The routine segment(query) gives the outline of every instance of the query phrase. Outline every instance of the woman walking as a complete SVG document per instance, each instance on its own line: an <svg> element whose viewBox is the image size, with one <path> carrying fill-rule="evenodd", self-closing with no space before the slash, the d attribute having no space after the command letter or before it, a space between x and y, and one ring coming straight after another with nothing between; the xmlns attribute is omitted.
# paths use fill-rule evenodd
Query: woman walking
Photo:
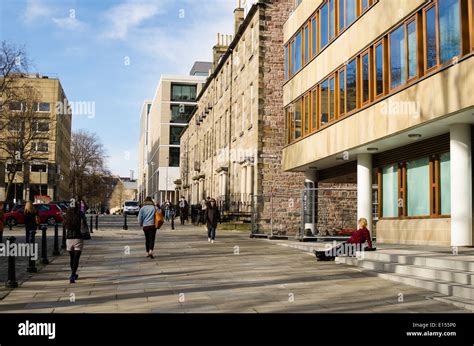
<svg viewBox="0 0 474 346"><path fill-rule="evenodd" d="M154 259L153 253L155 241L156 233L157 229L155 225L155 214L157 211L161 212L161 210L158 210L153 201L151 197L146 197L143 205L139 212L138 217L138 221L143 230L145 237L145 246L148 258Z"/></svg>
<svg viewBox="0 0 474 346"><path fill-rule="evenodd" d="M213 197L210 201L210 203L207 207L206 212L206 220L208 232L208 241L212 243L214 243L216 233L217 223L220 222L220 213L215 199Z"/></svg>
<svg viewBox="0 0 474 346"><path fill-rule="evenodd" d="M26 243L35 243L35 234L38 229L40 224L40 220L36 209L31 201L27 201L24 208L25 231Z"/></svg>
<svg viewBox="0 0 474 346"><path fill-rule="evenodd" d="M81 227L83 227L83 218L81 210L82 201L78 201L80 202L69 206L66 212L64 223L65 227L67 231L66 236L66 248L70 255L70 266L71 270L70 283L74 283L79 277L77 273L80 257L83 250L83 246L84 242L81 230Z"/></svg>

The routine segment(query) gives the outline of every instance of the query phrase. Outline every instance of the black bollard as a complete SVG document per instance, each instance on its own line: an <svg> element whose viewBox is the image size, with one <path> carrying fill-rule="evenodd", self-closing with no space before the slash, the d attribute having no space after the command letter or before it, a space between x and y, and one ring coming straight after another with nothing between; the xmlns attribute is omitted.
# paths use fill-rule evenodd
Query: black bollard
<svg viewBox="0 0 474 346"><path fill-rule="evenodd" d="M99 217L97 213L96 215L95 222L95 229L98 230L98 221Z"/></svg>
<svg viewBox="0 0 474 346"><path fill-rule="evenodd" d="M41 263L44 264L49 264L49 261L47 255L47 228L46 226L42 226L41 228L42 232L42 246L41 255L42 259Z"/></svg>
<svg viewBox="0 0 474 346"><path fill-rule="evenodd" d="M27 270L27 272L32 273L36 273L37 271L36 265L36 261L35 259L34 261L30 255ZM35 241L32 240L35 239L36 230L32 230L31 232L31 236L25 241L33 247L35 245Z"/></svg>
<svg viewBox="0 0 474 346"><path fill-rule="evenodd" d="M62 242L61 247L62 249L66 249L66 229L64 224L63 222L62 229ZM81 223L82 225L82 220Z"/></svg>
<svg viewBox="0 0 474 346"><path fill-rule="evenodd" d="M128 230L127 219L127 215L128 214L124 213L124 219L123 230Z"/></svg>
<svg viewBox="0 0 474 346"><path fill-rule="evenodd" d="M11 232L12 228L12 221L10 220L8 224L9 224L9 229Z"/></svg>
<svg viewBox="0 0 474 346"><path fill-rule="evenodd" d="M93 233L93 215L91 215L90 220L90 233Z"/></svg>
<svg viewBox="0 0 474 346"><path fill-rule="evenodd" d="M7 288L14 288L18 287L18 283L16 279L15 256L10 255L9 253L8 260L8 277L6 282L5 285ZM14 236L11 236L7 238L8 246L15 243L16 239Z"/></svg>
<svg viewBox="0 0 474 346"><path fill-rule="evenodd" d="M57 256L60 255L59 248L59 238L58 225L56 222L55 226L54 235L54 243L53 256Z"/></svg>
<svg viewBox="0 0 474 346"><path fill-rule="evenodd" d="M174 230L175 230L174 221L175 216L175 212L173 210L171 221L171 229Z"/></svg>

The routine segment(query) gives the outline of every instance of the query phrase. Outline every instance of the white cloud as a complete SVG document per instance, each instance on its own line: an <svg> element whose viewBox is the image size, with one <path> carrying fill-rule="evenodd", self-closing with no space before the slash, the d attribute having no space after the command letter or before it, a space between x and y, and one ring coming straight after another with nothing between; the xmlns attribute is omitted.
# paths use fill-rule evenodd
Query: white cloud
<svg viewBox="0 0 474 346"><path fill-rule="evenodd" d="M28 0L23 18L25 22L29 23L35 20L40 18L49 17L52 13L52 9L45 4L40 1L41 0Z"/></svg>
<svg viewBox="0 0 474 346"><path fill-rule="evenodd" d="M105 15L106 20L108 23L106 30L102 33L101 37L104 38L125 40L129 31L134 28L139 26L143 21L163 12L163 8L168 4L168 0L152 1L147 1L129 1L111 8Z"/></svg>

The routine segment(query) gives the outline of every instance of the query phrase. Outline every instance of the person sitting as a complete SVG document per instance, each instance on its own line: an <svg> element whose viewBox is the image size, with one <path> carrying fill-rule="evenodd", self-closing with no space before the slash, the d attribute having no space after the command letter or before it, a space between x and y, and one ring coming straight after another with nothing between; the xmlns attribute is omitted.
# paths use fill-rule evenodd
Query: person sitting
<svg viewBox="0 0 474 346"><path fill-rule="evenodd" d="M315 255L318 260L322 261L326 260L327 261L333 260L339 255L344 255L355 256L356 250L374 251L371 237L370 232L367 228L368 223L366 218L360 218L358 221L359 228L355 231L347 241L339 244L333 248L321 251L314 250ZM362 247L367 241L368 247L362 248Z"/></svg>

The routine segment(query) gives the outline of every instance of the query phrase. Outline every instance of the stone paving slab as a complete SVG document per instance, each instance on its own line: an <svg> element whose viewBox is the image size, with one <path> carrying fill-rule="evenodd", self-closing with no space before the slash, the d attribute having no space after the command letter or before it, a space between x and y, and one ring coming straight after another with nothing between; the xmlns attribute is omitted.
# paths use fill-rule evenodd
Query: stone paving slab
<svg viewBox="0 0 474 346"><path fill-rule="evenodd" d="M278 246L267 240L249 238L247 234L235 232L219 231L215 244L208 243L206 235L200 227L176 225L176 230L171 230L168 224L158 232L154 260L147 258L144 249L143 233L133 223L127 232L117 227L111 228L101 227L86 244L79 271L79 280L74 284L69 284L69 257L62 255L0 301L0 312L109 313L138 312L149 313L249 313L254 313L377 312L467 312L461 308L433 299L442 295L431 291L392 282L366 274L356 268L330 262L316 262L314 257L293 248ZM403 302L398 301L399 293L403 294ZM239 247L239 254L234 254L235 246ZM127 246L130 250L129 255L124 250ZM71 293L75 298L75 302L71 302Z"/></svg>

